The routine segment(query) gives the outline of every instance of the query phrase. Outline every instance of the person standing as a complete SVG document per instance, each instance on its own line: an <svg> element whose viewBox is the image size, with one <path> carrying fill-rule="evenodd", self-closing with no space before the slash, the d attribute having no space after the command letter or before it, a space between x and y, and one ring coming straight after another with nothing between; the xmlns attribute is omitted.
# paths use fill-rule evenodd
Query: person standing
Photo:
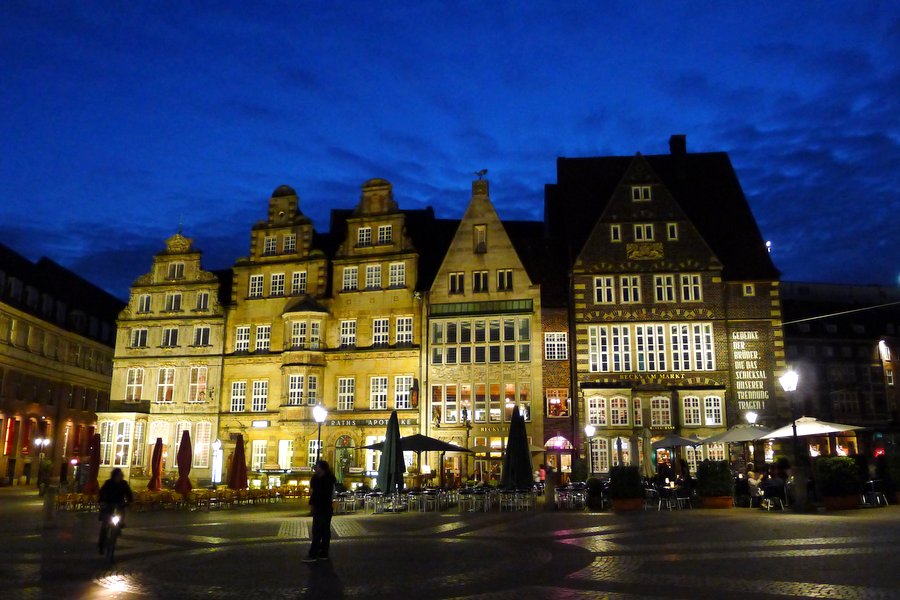
<svg viewBox="0 0 900 600"><path fill-rule="evenodd" d="M310 483L311 490L309 503L313 521L311 534L312 538L308 556L302 562L313 562L317 560L328 560L329 547L331 534L331 521L333 514L333 495L336 479L331 470L327 461L320 459L314 467L314 474Z"/></svg>

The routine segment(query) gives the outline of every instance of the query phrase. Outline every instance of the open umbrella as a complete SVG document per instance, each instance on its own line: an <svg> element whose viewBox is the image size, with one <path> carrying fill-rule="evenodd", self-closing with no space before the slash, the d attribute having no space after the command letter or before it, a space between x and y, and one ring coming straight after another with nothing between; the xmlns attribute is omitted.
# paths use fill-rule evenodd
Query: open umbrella
<svg viewBox="0 0 900 600"><path fill-rule="evenodd" d="M151 476L146 489L153 491L158 491L162 489L162 478L161 480L162 470L163 440L158 437L155 443L152 454L151 463Z"/></svg>
<svg viewBox="0 0 900 600"><path fill-rule="evenodd" d="M94 435L91 441L89 453L89 469L88 480L81 491L86 494L94 494L99 492L99 484L98 479L101 456L100 454L101 437L99 433Z"/></svg>
<svg viewBox="0 0 900 600"><path fill-rule="evenodd" d="M735 443L751 441L755 441L772 432L772 430L761 426L745 424L738 424L733 426L726 431L701 440L703 445L715 443Z"/></svg>
<svg viewBox="0 0 900 600"><path fill-rule="evenodd" d="M813 417L804 417L796 419L797 436L828 435L826 434L862 429L863 427L836 423L832 423L818 420ZM771 439L793 437L793 424L789 424L761 437L761 439Z"/></svg>
<svg viewBox="0 0 900 600"><path fill-rule="evenodd" d="M175 490L184 495L188 494L192 489L192 485L189 476L192 459L192 448L189 431L184 429L176 458L179 476L175 486Z"/></svg>
<svg viewBox="0 0 900 600"><path fill-rule="evenodd" d="M687 446L693 446L697 444L695 440L672 433L670 433L662 439L656 441L651 444L652 449L657 450L655 449L671 448Z"/></svg>
<svg viewBox="0 0 900 600"><path fill-rule="evenodd" d="M377 485L386 494L392 494L402 489L404 485L403 476L406 468L403 456L403 451L400 440L399 422L396 411L392 411L387 427L378 470Z"/></svg>
<svg viewBox="0 0 900 600"><path fill-rule="evenodd" d="M506 489L531 489L534 482L533 466L530 453L524 417L520 413L517 405L513 410L509 428L508 440L503 462L500 486Z"/></svg>
<svg viewBox="0 0 900 600"><path fill-rule="evenodd" d="M239 434L237 441L229 473L228 488L235 490L248 489L247 469L244 446L243 436Z"/></svg>

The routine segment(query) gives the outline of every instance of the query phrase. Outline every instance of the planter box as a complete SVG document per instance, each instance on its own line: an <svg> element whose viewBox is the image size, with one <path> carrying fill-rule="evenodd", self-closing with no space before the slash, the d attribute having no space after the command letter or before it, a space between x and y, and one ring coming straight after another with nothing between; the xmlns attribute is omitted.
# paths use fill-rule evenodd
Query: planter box
<svg viewBox="0 0 900 600"><path fill-rule="evenodd" d="M720 509L729 509L733 507L733 498L730 496L709 496L701 498L702 508Z"/></svg>
<svg viewBox="0 0 900 600"><path fill-rule="evenodd" d="M840 510L857 509L860 505L860 500L858 495L848 495L844 496L824 496L824 503L826 510Z"/></svg>
<svg viewBox="0 0 900 600"><path fill-rule="evenodd" d="M612 510L616 512L625 512L642 510L643 502L643 498L613 498L611 501Z"/></svg>

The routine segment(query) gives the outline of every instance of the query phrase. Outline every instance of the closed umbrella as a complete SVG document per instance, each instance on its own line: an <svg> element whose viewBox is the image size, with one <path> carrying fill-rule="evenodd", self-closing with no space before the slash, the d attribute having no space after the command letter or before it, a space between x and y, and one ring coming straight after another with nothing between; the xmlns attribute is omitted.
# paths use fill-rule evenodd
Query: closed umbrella
<svg viewBox="0 0 900 600"><path fill-rule="evenodd" d="M229 476L228 487L234 490L248 489L247 467L246 463L243 436L239 434L232 460Z"/></svg>
<svg viewBox="0 0 900 600"><path fill-rule="evenodd" d="M513 411L510 422L508 440L504 457L500 484L503 489L531 489L534 481L533 467L524 418L520 413L517 405Z"/></svg>
<svg viewBox="0 0 900 600"><path fill-rule="evenodd" d="M652 456L651 433L648 428L643 428L641 438L641 442L643 450L643 460L641 464L641 472L644 477L651 478L654 476L655 472L651 457Z"/></svg>
<svg viewBox="0 0 900 600"><path fill-rule="evenodd" d="M100 463L101 458L100 453L101 437L99 433L94 435L91 441L89 453L89 469L88 480L82 489L85 494L94 494L99 492L99 484L98 479Z"/></svg>
<svg viewBox="0 0 900 600"><path fill-rule="evenodd" d="M153 491L158 491L162 489L162 478L161 480L162 470L163 440L158 437L155 443L152 454L151 463L151 477L148 483L147 489Z"/></svg>
<svg viewBox="0 0 900 600"><path fill-rule="evenodd" d="M817 435L824 435L841 432L862 429L862 427L850 425L820 421L812 417L801 417L796 420L797 436L799 437ZM793 437L793 425L789 424L781 428L777 429L766 435L760 439L771 439Z"/></svg>
<svg viewBox="0 0 900 600"><path fill-rule="evenodd" d="M184 495L188 494L192 489L192 485L189 476L192 458L192 448L189 431L184 429L176 458L179 476L175 486L175 490Z"/></svg>
<svg viewBox="0 0 900 600"><path fill-rule="evenodd" d="M404 484L403 477L406 468L400 439L399 423L396 411L392 411L387 427L378 471L377 484L385 494L392 494L402 489Z"/></svg>

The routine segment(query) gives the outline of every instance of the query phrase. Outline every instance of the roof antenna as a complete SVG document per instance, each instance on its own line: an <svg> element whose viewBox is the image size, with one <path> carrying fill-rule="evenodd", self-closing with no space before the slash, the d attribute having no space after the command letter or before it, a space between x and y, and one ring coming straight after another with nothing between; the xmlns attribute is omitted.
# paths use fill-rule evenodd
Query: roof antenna
<svg viewBox="0 0 900 600"><path fill-rule="evenodd" d="M179 223L177 232L180 236L181 235L183 230L183 214L181 214L179 218Z"/></svg>

